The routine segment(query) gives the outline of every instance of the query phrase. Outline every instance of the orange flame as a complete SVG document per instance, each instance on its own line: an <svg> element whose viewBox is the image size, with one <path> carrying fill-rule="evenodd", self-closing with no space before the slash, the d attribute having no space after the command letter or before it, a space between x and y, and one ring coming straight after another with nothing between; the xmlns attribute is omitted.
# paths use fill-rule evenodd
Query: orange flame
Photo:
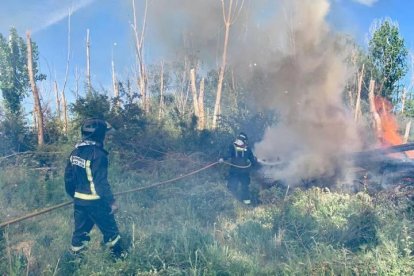
<svg viewBox="0 0 414 276"><path fill-rule="evenodd" d="M399 145L405 143L398 131L398 125L397 121L395 117L392 113L393 106L388 100L378 96L376 96L374 100L376 110L381 120L381 137L378 137L382 145L385 146ZM392 156L401 158L404 157L414 158L414 151L409 151L402 154L393 154Z"/></svg>

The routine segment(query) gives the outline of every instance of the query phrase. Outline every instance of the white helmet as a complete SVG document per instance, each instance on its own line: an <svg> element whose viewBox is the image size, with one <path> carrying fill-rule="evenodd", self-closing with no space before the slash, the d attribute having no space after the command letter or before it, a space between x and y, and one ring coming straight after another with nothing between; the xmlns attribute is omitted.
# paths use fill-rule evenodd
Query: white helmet
<svg viewBox="0 0 414 276"><path fill-rule="evenodd" d="M245 147L245 143L244 141L240 139L236 139L233 144L238 147Z"/></svg>

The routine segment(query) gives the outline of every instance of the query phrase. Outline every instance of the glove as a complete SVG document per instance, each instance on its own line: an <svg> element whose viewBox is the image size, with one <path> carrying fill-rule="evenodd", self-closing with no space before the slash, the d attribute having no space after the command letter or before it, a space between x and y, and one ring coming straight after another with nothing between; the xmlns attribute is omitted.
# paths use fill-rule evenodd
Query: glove
<svg viewBox="0 0 414 276"><path fill-rule="evenodd" d="M114 214L118 211L119 207L114 203L111 205L111 210L110 214Z"/></svg>
<svg viewBox="0 0 414 276"><path fill-rule="evenodd" d="M221 157L218 161L219 163L223 163L224 161L223 157L222 159Z"/></svg>

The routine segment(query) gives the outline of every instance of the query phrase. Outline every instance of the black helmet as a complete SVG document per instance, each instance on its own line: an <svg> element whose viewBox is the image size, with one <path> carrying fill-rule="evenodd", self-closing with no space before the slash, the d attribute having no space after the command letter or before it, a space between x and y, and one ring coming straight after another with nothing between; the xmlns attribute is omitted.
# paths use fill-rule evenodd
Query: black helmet
<svg viewBox="0 0 414 276"><path fill-rule="evenodd" d="M239 139L243 141L245 144L248 140L248 137L247 136L244 132L240 132L237 137L237 139Z"/></svg>
<svg viewBox="0 0 414 276"><path fill-rule="evenodd" d="M82 137L83 139L92 140L96 142L103 143L105 136L106 132L110 130L111 129L111 125L104 120L95 118L89 118L84 121L81 127L81 131Z"/></svg>

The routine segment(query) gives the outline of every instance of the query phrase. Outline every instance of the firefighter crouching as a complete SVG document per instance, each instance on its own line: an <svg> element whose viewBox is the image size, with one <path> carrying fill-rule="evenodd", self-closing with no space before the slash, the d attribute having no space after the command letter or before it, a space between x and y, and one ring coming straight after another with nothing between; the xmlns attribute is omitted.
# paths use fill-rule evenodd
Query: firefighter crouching
<svg viewBox="0 0 414 276"><path fill-rule="evenodd" d="M251 167L257 164L257 159L248 145L248 138L245 133L241 132L234 141L229 147L227 154L222 158L220 158L219 162L224 162L224 160L228 161L230 164L227 186L231 193L239 200L246 204L251 204L251 196L249 188L250 182L250 175Z"/></svg>
<svg viewBox="0 0 414 276"><path fill-rule="evenodd" d="M65 188L68 195L72 197L74 201L74 231L72 237L71 248L73 253L78 253L82 251L90 240L89 234L95 223L103 235L103 241L110 249L113 256L118 258L126 255L119 240L121 239L114 214L118 208L113 195L107 178L108 168L108 152L104 150L103 145L107 131L110 130L110 125L102 119L86 119L81 126L82 141L76 145L69 158L65 171Z"/></svg>

